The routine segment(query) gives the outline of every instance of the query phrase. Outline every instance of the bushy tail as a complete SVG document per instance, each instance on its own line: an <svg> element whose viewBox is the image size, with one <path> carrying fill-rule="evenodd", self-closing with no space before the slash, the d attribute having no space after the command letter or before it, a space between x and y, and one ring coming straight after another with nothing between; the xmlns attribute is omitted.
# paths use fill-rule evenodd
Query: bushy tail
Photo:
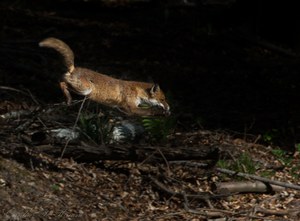
<svg viewBox="0 0 300 221"><path fill-rule="evenodd" d="M39 44L40 47L44 47L51 48L55 50L61 54L64 60L64 63L66 67L70 73L74 70L74 56L73 52L67 44L62 41L58 39L54 38L50 37L52 38L47 38L41 41Z"/></svg>

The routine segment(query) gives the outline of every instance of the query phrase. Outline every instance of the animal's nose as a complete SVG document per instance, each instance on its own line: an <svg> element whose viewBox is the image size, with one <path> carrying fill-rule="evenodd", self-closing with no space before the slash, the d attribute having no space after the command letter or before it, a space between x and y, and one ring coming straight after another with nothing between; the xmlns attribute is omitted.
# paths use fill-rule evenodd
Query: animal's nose
<svg viewBox="0 0 300 221"><path fill-rule="evenodd" d="M161 114L163 113L165 116L170 116L171 115L170 108L168 104L162 104L161 102L160 107L162 111Z"/></svg>

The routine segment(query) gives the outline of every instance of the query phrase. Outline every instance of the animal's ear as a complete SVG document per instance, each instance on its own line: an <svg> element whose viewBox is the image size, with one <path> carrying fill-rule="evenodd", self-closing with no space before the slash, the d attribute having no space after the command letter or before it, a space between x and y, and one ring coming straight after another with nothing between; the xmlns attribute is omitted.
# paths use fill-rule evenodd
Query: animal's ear
<svg viewBox="0 0 300 221"><path fill-rule="evenodd" d="M151 88L150 90L150 94L153 95L159 92L160 90L160 88L158 84L154 84Z"/></svg>

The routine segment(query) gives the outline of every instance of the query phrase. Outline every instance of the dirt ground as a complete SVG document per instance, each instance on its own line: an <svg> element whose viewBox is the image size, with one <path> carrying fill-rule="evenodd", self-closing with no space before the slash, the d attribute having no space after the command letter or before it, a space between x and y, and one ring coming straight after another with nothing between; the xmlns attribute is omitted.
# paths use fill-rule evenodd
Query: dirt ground
<svg viewBox="0 0 300 221"><path fill-rule="evenodd" d="M56 1L12 1L0 2L1 39L0 52L0 220L227 220L300 220L299 168L300 90L298 55L284 45L264 41L248 33L239 22L232 22L231 11L225 7L218 7L211 10L200 7L164 6L155 1L145 4L130 4L126 1L117 4L112 1ZM171 105L173 127L163 128L161 132L167 132L165 139L155 140L147 133L139 139L111 148L125 148L133 144L136 149L149 146L156 148L156 152L141 161L104 159L94 160L99 152L80 152L62 157L52 150L75 147L82 147L90 150L92 145L102 147L106 145L101 136L101 143L87 143L87 139L78 138L71 142L56 138L48 132L58 129L74 127L81 103L66 107L58 82L64 70L60 57L53 51L38 47L38 41L50 36L60 38L69 44L75 52L75 64L122 79L139 80L159 83L166 93ZM257 181L257 177L240 177L238 173L226 174L221 167L281 182L274 186L267 185L266 190L257 193L223 192L216 189L217 184L234 181ZM175 154L179 147L201 152L201 148L211 147L219 150L215 157L207 156L213 163L204 162L191 155L183 160L172 161L165 158L164 148L174 148ZM110 111L88 101L82 108L82 113L96 116L104 109L104 114ZM161 157L161 161L151 161L153 155ZM112 116L116 116L119 112L113 112ZM74 95L77 100L83 99Z"/></svg>

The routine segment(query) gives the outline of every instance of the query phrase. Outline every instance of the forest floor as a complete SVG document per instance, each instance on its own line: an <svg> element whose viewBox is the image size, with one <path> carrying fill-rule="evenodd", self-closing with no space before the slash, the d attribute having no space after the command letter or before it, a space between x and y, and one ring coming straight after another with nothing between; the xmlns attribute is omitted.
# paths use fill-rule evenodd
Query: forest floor
<svg viewBox="0 0 300 221"><path fill-rule="evenodd" d="M168 11L160 7L154 9L149 6L106 6L78 1L44 1L45 6L33 1L31 6L22 1L4 2L0 4L0 16L2 24L0 54L0 220L300 220L300 191L299 101L298 61L298 57L290 51L268 44L246 34L239 29L214 27L191 9ZM57 82L63 72L60 58L53 52L38 47L38 41L50 36L61 38L68 43L75 52L76 64L120 78L158 82L166 92L171 105L172 115L168 118L149 122L155 125L134 141L119 144L111 143L104 132L105 124L118 114L88 101L81 109L81 102L76 102L70 108L66 106ZM87 152L78 151L69 158L67 148L76 147L90 149L92 145L101 148L125 148L130 145L129 153L134 152L139 148L154 147L155 151L143 160L121 159L93 159L99 152L89 152L89 157L84 157ZM75 123L85 135L72 140L57 136L57 130L77 128ZM178 148L185 148L187 157L183 159L170 160L165 157L167 148L178 155ZM193 153L201 152L202 148L219 150L213 156L207 155L208 161L199 160ZM66 155L50 151L55 148L66 151ZM106 118L98 113L111 113L112 118ZM155 156L162 160L150 160ZM77 115L82 114L77 123Z"/></svg>

